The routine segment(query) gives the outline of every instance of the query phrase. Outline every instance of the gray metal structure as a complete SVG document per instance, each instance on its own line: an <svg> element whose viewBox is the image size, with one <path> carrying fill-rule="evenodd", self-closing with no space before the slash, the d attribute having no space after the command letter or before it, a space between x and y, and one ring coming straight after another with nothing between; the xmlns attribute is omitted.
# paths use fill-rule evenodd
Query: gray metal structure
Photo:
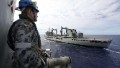
<svg viewBox="0 0 120 68"><path fill-rule="evenodd" d="M9 28L13 21L14 11L15 5L15 1L17 0L0 0L0 68L9 68L9 63L12 61L10 61L12 50L11 51L7 44L7 35Z"/></svg>

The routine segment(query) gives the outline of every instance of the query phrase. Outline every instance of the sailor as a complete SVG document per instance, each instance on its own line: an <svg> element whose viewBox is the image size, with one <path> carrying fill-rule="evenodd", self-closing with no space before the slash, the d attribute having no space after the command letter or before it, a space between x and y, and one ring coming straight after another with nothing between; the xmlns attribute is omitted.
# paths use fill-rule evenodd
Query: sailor
<svg viewBox="0 0 120 68"><path fill-rule="evenodd" d="M41 47L41 43L40 36L36 27L35 21L36 23L37 19L37 14L39 11L36 5L36 3L30 0L20 0L19 2L19 6L18 8L20 9L21 13L19 16L19 19L14 22L10 28L8 34L8 39L7 41L9 46L13 51L14 49L14 53L12 59L13 59L12 68L44 68L45 66L42 59L39 58L40 56L39 57L35 51L39 50L40 52Z"/></svg>

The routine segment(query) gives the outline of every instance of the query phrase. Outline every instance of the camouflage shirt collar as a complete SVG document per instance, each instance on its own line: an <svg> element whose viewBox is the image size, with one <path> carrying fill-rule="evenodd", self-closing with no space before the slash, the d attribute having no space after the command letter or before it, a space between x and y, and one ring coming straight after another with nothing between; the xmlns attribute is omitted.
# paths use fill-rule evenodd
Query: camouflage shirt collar
<svg viewBox="0 0 120 68"><path fill-rule="evenodd" d="M20 14L19 17L21 19L26 19L32 22L33 22L30 18L23 14Z"/></svg>

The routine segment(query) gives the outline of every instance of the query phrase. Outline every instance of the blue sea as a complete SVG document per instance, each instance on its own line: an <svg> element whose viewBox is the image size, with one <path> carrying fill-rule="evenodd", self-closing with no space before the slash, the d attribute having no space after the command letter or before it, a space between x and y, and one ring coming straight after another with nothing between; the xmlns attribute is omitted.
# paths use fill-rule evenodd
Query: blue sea
<svg viewBox="0 0 120 68"><path fill-rule="evenodd" d="M42 46L43 49L49 49L47 48L51 49L52 53L52 57L68 56L70 56L72 58L72 62L71 64L72 68L120 68L120 35L86 35L83 37L89 37L94 38L92 37L99 38L107 38L112 39L112 41L109 47L107 48L102 48L104 49L92 47L87 47L76 45L71 44L61 43L56 42L47 40L43 37L45 36L41 36Z"/></svg>

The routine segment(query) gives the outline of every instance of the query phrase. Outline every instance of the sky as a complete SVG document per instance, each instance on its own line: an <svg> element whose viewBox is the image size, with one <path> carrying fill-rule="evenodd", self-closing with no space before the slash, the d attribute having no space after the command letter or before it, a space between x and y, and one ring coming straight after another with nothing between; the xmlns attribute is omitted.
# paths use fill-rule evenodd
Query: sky
<svg viewBox="0 0 120 68"><path fill-rule="evenodd" d="M31 0L37 2L38 8L40 12L38 14L38 21L36 23L38 30L40 34L45 34L46 30L47 32L49 28L54 28L60 30L61 26L66 27L77 30L77 32L81 32L87 35L120 35L120 4L120 0ZM15 11L14 20L16 20L20 17L17 15L21 13L19 11ZM16 6L18 6L18 1L20 0L17 0Z"/></svg>

